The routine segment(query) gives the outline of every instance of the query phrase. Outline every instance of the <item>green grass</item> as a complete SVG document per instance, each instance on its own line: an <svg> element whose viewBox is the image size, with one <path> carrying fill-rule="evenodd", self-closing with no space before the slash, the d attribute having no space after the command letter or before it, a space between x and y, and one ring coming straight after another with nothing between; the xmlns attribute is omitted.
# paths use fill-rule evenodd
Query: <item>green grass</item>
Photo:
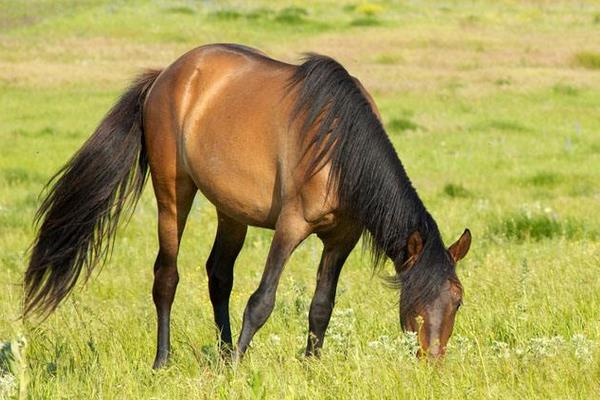
<svg viewBox="0 0 600 400"><path fill-rule="evenodd" d="M403 61L401 57L395 54L380 54L375 57L375 62L386 65L392 65L397 64Z"/></svg>
<svg viewBox="0 0 600 400"><path fill-rule="evenodd" d="M526 183L529 183L535 186L551 186L549 187L555 186L563 180L559 174L551 172L546 171L542 171L537 173L530 177L525 180Z"/></svg>
<svg viewBox="0 0 600 400"><path fill-rule="evenodd" d="M588 399L600 396L600 257L598 203L600 196L600 100L596 61L599 6L564 1L548 2L368 2L306 1L209 2L136 0L131 2L45 0L0 2L0 272L0 399L18 396L35 399L74 398L130 399L231 398L415 398ZM334 56L359 78L378 104L392 141L412 181L450 244L468 226L474 236L471 251L457 269L466 291L446 360L437 366L413 358L414 338L399 331L397 294L380 278L391 273L391 264L373 277L368 256L357 249L350 257L340 279L337 302L321 360L307 360L301 355L306 341L307 319L321 246L313 237L296 250L284 273L272 317L257 335L247 357L238 367L223 363L216 352L215 333L204 268L216 227L215 211L205 198L197 198L183 240L179 261L181 279L173 312L173 360L167 368L156 373L149 368L155 352L155 313L151 298L152 268L157 249L155 203L149 183L130 223L120 229L111 261L86 286L80 285L56 313L40 325L18 321L22 293L19 286L34 233L32 222L44 184L79 147L140 68L165 66L193 46L213 42L239 42L262 49L274 57L293 62L310 50ZM244 305L259 282L272 232L252 228L237 264L231 310L234 335L239 333Z"/></svg>
<svg viewBox="0 0 600 400"><path fill-rule="evenodd" d="M570 85L560 84L561 83L554 85L553 90L555 93L560 94L567 96L576 96L579 94L580 90L577 88Z"/></svg>
<svg viewBox="0 0 600 400"><path fill-rule="evenodd" d="M471 197L472 193L463 186L459 184L447 183L443 188L443 192L448 196L454 198L464 198Z"/></svg>
<svg viewBox="0 0 600 400"><path fill-rule="evenodd" d="M575 56L575 60L576 64L582 67L589 69L600 69L600 53L587 51L582 52L578 52Z"/></svg>
<svg viewBox="0 0 600 400"><path fill-rule="evenodd" d="M409 131L413 131L421 128L419 125L407 118L394 118L387 124L387 128L391 133Z"/></svg>
<svg viewBox="0 0 600 400"><path fill-rule="evenodd" d="M562 221L555 215L553 215L548 212L541 214L534 214L523 212L516 213L505 215L500 220L495 222L490 225L490 233L493 235L501 236L509 240L520 242L526 240L539 241L545 239L550 239L563 237L569 239L596 239L596 233L588 230L585 223L570 219Z"/></svg>

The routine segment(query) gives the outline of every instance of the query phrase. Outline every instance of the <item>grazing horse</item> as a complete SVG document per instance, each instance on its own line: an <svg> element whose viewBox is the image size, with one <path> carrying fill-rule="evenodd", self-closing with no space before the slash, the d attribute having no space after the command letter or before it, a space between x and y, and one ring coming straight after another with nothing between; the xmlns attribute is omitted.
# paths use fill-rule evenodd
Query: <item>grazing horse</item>
<svg viewBox="0 0 600 400"><path fill-rule="evenodd" d="M140 76L115 104L86 143L49 183L50 188L36 215L39 226L25 278L25 315L52 312L72 289L83 269L86 279L94 267L110 253L119 217L139 199L149 168L158 207L159 248L154 267L153 297L158 319L157 352L153 367L162 367L170 353L170 312L178 282L177 257L182 234L195 194L199 189L216 208L219 223L213 247L206 265L210 298L222 348L234 350L237 359L244 354L257 330L266 322L274 307L278 283L286 261L297 246L312 233L317 233L324 246L309 314L309 332L306 354L318 356L332 312L338 279L345 260L364 232L371 245L376 265L387 256L393 261L400 293L400 318L403 329L417 332L422 352L435 356L442 356L453 328L455 314L462 301L462 288L455 271L456 263L467 253L472 239L468 230L448 249L444 246L437 226L415 191L382 125L380 115L369 93L339 63L325 56L309 55L300 66L271 59L257 50L231 43L202 46L187 53L163 71L149 71ZM229 317L229 299L232 287L234 262L243 246L248 225L275 229L260 285L248 300L237 345L233 348Z"/></svg>

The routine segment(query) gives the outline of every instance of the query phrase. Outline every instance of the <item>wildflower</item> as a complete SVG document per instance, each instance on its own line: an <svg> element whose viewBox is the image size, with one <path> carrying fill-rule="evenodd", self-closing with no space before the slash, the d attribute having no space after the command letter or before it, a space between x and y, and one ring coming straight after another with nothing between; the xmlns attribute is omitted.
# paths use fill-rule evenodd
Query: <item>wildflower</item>
<svg viewBox="0 0 600 400"><path fill-rule="evenodd" d="M506 342L498 341L493 341L492 345L492 349L496 356L496 357L506 359L510 358L510 354L511 355L509 346Z"/></svg>
<svg viewBox="0 0 600 400"><path fill-rule="evenodd" d="M280 336L275 334L271 334L269 337L269 341L274 345L277 346L280 344L281 340Z"/></svg>
<svg viewBox="0 0 600 400"><path fill-rule="evenodd" d="M556 336L552 337L543 337L533 338L530 340L529 347L530 352L535 356L540 357L552 357L557 355L562 347L564 343L564 339L560 336Z"/></svg>
<svg viewBox="0 0 600 400"><path fill-rule="evenodd" d="M329 332L329 338L331 338L332 342L341 347L347 347L354 331L355 321L355 317L353 309L349 308L347 309L341 309L334 311L334 314L330 323Z"/></svg>
<svg viewBox="0 0 600 400"><path fill-rule="evenodd" d="M463 356L470 352L473 346L469 338L461 335L455 335L450 342L448 346L451 349L458 352L462 356Z"/></svg>
<svg viewBox="0 0 600 400"><path fill-rule="evenodd" d="M0 399L9 398L15 395L17 384L15 376L9 373L4 373L0 372Z"/></svg>
<svg viewBox="0 0 600 400"><path fill-rule="evenodd" d="M399 349L402 355L408 358L413 358L416 353L420 348L420 344L419 344L416 332L405 332L399 338L398 342L400 349Z"/></svg>
<svg viewBox="0 0 600 400"><path fill-rule="evenodd" d="M587 339L585 335L581 334L575 334L571 339L571 343L574 348L575 352L575 357L580 360L588 362L592 362L592 352L593 344L591 340Z"/></svg>

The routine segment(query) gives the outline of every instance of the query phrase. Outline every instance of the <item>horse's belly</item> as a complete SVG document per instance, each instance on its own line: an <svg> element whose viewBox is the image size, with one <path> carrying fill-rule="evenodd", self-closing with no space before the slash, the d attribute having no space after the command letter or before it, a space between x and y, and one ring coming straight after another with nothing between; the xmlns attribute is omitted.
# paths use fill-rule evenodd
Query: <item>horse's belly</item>
<svg viewBox="0 0 600 400"><path fill-rule="evenodd" d="M198 188L217 209L239 222L255 226L273 228L279 214L280 204L276 180L276 162L260 144L243 135L221 135L204 132L204 134L191 135L186 139L184 164Z"/></svg>
<svg viewBox="0 0 600 400"><path fill-rule="evenodd" d="M256 187L251 187L242 182L237 182L233 180L223 183L216 180L223 178L227 180L227 176L220 175L216 177L207 175L201 176L193 173L193 177L199 189L208 200L219 210L237 221L248 225L269 228L274 228L279 212L279 207L273 196L267 196L265 192L260 196Z"/></svg>

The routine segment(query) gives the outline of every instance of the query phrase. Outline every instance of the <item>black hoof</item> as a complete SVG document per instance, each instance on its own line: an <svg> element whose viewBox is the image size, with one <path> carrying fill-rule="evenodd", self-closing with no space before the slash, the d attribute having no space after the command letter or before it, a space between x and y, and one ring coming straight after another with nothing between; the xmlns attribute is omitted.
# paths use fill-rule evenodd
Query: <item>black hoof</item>
<svg viewBox="0 0 600 400"><path fill-rule="evenodd" d="M157 356L153 364L153 367L151 367L155 370L163 368L167 363L168 359L168 357L161 357Z"/></svg>

